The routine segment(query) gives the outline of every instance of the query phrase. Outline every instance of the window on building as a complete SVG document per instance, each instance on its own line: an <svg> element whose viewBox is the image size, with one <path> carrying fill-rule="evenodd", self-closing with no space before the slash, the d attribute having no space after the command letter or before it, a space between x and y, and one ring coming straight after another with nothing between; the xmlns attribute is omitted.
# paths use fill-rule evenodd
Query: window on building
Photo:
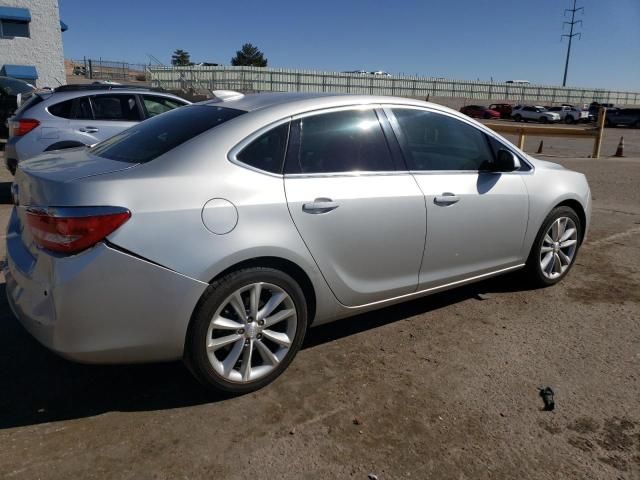
<svg viewBox="0 0 640 480"><path fill-rule="evenodd" d="M29 26L28 22L12 20L0 19L0 37L8 38L17 37L30 37Z"/></svg>

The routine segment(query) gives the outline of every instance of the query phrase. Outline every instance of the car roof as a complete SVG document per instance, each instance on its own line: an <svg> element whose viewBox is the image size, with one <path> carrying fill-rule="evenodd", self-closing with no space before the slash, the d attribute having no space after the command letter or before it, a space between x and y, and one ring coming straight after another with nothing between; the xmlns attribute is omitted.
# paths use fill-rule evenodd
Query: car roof
<svg viewBox="0 0 640 480"><path fill-rule="evenodd" d="M327 108L355 105L378 104L392 104L414 106L427 106L451 112L456 112L449 108L415 99L400 97L327 93L271 92L267 93L248 94L221 101L217 99L202 101L195 105L207 105L232 108L250 112L269 109L287 109L291 115L301 112Z"/></svg>
<svg viewBox="0 0 640 480"><path fill-rule="evenodd" d="M188 101L171 93L145 89L135 88L130 89L124 88L120 88L116 90L101 89L91 90L82 90L52 91L40 90L35 92L43 98L42 104L36 104L35 107L39 105L47 107L52 104L68 100L87 96L121 94L150 94L160 96L164 96L173 98L177 98L188 103L191 103Z"/></svg>

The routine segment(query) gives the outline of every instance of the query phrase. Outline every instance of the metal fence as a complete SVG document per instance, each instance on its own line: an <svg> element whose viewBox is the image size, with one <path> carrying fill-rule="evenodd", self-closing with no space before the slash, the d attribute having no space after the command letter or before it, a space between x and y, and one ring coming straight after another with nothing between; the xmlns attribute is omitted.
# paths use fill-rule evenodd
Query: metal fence
<svg viewBox="0 0 640 480"><path fill-rule="evenodd" d="M85 58L81 60L71 60L71 65L72 71L67 73L72 75L85 77L89 79L123 81L143 81L147 80L147 70L148 65L106 60L100 58L96 59Z"/></svg>
<svg viewBox="0 0 640 480"><path fill-rule="evenodd" d="M271 68L222 66L210 67L191 66L187 67L153 67L147 68L153 86L174 90L199 89L209 90L226 89L248 92L274 91L291 92L323 92L388 95L420 98L433 97L443 97L522 102L541 104L563 103L578 104L589 103L593 101L626 105L640 104L640 92L626 92L597 89L536 85L523 85L504 83L456 80L416 76L379 76L375 75Z"/></svg>

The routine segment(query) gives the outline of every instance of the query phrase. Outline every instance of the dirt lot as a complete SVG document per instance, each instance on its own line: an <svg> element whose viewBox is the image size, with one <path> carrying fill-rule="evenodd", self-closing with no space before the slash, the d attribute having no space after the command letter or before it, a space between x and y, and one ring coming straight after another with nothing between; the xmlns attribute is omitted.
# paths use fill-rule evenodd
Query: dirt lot
<svg viewBox="0 0 640 480"><path fill-rule="evenodd" d="M640 479L640 159L560 159L561 164L587 173L595 199L592 230L569 277L557 287L529 291L515 275L448 292L311 330L304 349L279 381L262 391L230 401L206 397L180 364L109 367L82 366L66 362L47 352L28 336L11 315L0 286L0 479L162 479L227 478L294 479L357 478L472 479L492 478L519 479ZM550 385L556 391L556 411L544 412L537 388ZM625 141L640 145L640 131L624 130ZM620 129L606 140L603 152L610 155ZM8 202L8 183L0 183L0 201ZM0 222L5 223L10 206L1 205ZM556 139L548 141L560 150L569 148Z"/></svg>

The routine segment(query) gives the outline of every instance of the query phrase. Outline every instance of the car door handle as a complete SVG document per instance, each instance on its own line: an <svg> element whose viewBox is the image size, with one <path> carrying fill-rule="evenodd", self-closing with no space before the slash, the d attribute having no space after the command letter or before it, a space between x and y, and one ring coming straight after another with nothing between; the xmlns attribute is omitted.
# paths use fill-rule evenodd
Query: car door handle
<svg viewBox="0 0 640 480"><path fill-rule="evenodd" d="M329 198L316 198L313 202L303 203L302 209L305 213L316 214L320 214L329 212L339 207L339 203L335 202Z"/></svg>
<svg viewBox="0 0 640 480"><path fill-rule="evenodd" d="M437 196L435 196L434 201L435 204L444 206L453 204L458 202L461 199L456 195L450 192L446 192L441 195Z"/></svg>
<svg viewBox="0 0 640 480"><path fill-rule="evenodd" d="M95 127L89 126L85 126L87 127L81 127L80 126L79 131L86 133L95 133L99 131L99 129Z"/></svg>

